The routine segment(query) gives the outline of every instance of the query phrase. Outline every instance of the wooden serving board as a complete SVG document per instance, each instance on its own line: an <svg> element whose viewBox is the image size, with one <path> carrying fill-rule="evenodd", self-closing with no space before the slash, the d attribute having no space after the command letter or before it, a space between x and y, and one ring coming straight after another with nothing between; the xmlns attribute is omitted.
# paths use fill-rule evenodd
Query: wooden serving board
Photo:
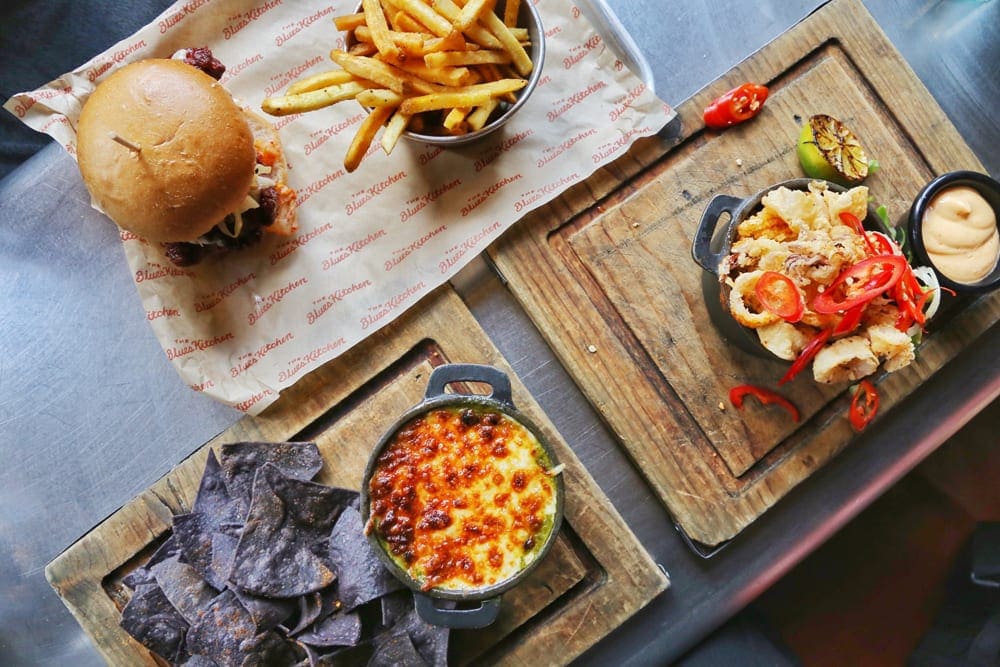
<svg viewBox="0 0 1000 667"><path fill-rule="evenodd" d="M434 292L402 318L355 349L303 378L260 416L243 418L76 542L47 566L45 575L108 662L114 665L162 665L119 627L120 611L130 595L120 579L149 556L170 530L172 514L190 511L210 447L245 440L267 441L308 440L317 442L325 463L317 482L358 489L368 456L380 436L407 409L421 400L432 368L446 362L486 363L499 367L510 376L515 404L544 431L565 467L565 521L556 545L526 581L503 596L500 618L484 630L454 632L451 657L456 664L510 662L530 664L566 664L617 627L670 584L543 413L450 287L445 286Z"/></svg>
<svg viewBox="0 0 1000 667"><path fill-rule="evenodd" d="M679 107L679 121L659 137L636 144L628 155L531 216L490 249L495 265L573 377L606 420L688 537L710 548L731 538L856 438L847 421L846 385L818 386L807 372L783 389L804 415L799 424L755 403L738 412L729 405L728 389L744 382L774 387L788 363L755 358L727 343L711 325L702 291L702 270L691 258L692 238L707 204L716 193L745 197L775 183L803 175L794 150L801 125L812 114L825 113L845 121L883 166L865 182L877 203L886 205L894 221L903 221L918 190L938 173L958 169L985 170L858 0L834 0ZM921 346L917 361L902 371L878 378L883 415L999 318L1000 292L958 304ZM745 81L765 82L772 91L760 116L720 133L704 130L701 111L716 96Z"/></svg>

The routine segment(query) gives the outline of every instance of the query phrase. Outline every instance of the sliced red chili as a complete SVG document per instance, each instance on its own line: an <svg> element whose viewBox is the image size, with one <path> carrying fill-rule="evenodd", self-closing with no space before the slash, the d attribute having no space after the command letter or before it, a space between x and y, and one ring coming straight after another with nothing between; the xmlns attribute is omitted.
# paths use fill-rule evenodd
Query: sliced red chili
<svg viewBox="0 0 1000 667"><path fill-rule="evenodd" d="M923 310L929 292L925 293L908 265L903 275L893 290L893 297L897 303L900 313L895 325L898 330L905 331L914 323L918 324L922 327L927 322Z"/></svg>
<svg viewBox="0 0 1000 667"><path fill-rule="evenodd" d="M715 129L723 129L745 121L757 115L761 110L769 92L766 86L750 83L738 86L717 98L704 110L703 119L706 126Z"/></svg>
<svg viewBox="0 0 1000 667"><path fill-rule="evenodd" d="M879 255L862 260L842 272L829 287L814 298L811 305L813 311L823 314L831 314L848 310L858 305L867 303L877 296L895 287L908 267L905 257L894 255Z"/></svg>
<svg viewBox="0 0 1000 667"><path fill-rule="evenodd" d="M736 386L731 389L729 393L730 402L738 409L742 409L744 398L749 395L755 397L763 404L776 404L788 411L796 423L800 420L799 411L792 403L782 396L771 390L754 385L746 384Z"/></svg>
<svg viewBox="0 0 1000 667"><path fill-rule="evenodd" d="M763 308L792 323L797 322L802 318L805 308L804 300L798 287L790 278L780 273L772 271L765 271L758 280L755 286L755 293Z"/></svg>
<svg viewBox="0 0 1000 667"><path fill-rule="evenodd" d="M794 379L809 363L816 355L832 335L832 329L824 329L817 334L804 348L788 370L779 380L778 384L781 385Z"/></svg>
<svg viewBox="0 0 1000 667"><path fill-rule="evenodd" d="M839 216L842 223L855 231L864 241L868 250L869 255L876 255L881 254L871 240L868 233L864 228L862 221L855 215L848 211L840 211Z"/></svg>
<svg viewBox="0 0 1000 667"><path fill-rule="evenodd" d="M850 227L861 236L865 236L865 230L861 221L856 215L848 211L840 211L839 216L842 223Z"/></svg>
<svg viewBox="0 0 1000 667"><path fill-rule="evenodd" d="M867 306L865 302L848 309L832 331L832 336L840 336L854 331L860 323L863 314Z"/></svg>
<svg viewBox="0 0 1000 667"><path fill-rule="evenodd" d="M849 419L852 426L856 431L862 431L876 416L879 406L879 396L873 384L865 378L859 384L850 404Z"/></svg>
<svg viewBox="0 0 1000 667"><path fill-rule="evenodd" d="M899 254L899 247L883 233L870 231L865 234L866 242L874 255L886 255Z"/></svg>

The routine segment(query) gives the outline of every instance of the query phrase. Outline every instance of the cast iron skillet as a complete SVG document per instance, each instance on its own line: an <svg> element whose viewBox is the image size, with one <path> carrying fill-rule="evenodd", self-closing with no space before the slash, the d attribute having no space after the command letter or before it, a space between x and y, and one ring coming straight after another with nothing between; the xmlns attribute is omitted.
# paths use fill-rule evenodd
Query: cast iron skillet
<svg viewBox="0 0 1000 667"><path fill-rule="evenodd" d="M368 461L361 487L361 512L366 526L370 516L369 483L381 454L397 431L415 417L440 408L470 407L502 413L515 420L536 437L554 467L559 465L555 453L538 428L514 406L509 378L503 371L491 366L468 364L447 364L435 368L429 379L424 399L406 412L389 428L376 445ZM534 560L514 576L491 586L467 591L442 590L434 589L426 591L390 557L373 530L367 536L377 555L388 570L414 592L415 609L424 621L431 624L453 628L480 628L491 624L498 616L501 594L520 583L545 557L555 540L562 522L564 498L564 485L561 473L555 476L556 505L552 528ZM445 393L446 385L455 382L474 382L489 384L493 391L489 396L479 395ZM434 599L480 602L480 606L470 609L453 609L438 607Z"/></svg>
<svg viewBox="0 0 1000 667"><path fill-rule="evenodd" d="M755 330L740 324L731 314L728 307L728 287L723 284L724 276L719 275L720 265L729 253L737 232L738 225L760 209L762 198L769 192L783 186L795 190L807 190L810 182L823 182L831 191L844 192L846 188L831 182L808 178L799 178L777 183L768 187L747 198L741 198L723 194L716 195L709 203L702 216L692 244L692 258L703 268L702 285L705 303L713 324L725 339L747 352L764 358L777 359L775 355L762 345ZM889 233L877 214L873 205L869 203L864 225L867 229ZM725 213L731 217L724 227L719 227L719 223Z"/></svg>

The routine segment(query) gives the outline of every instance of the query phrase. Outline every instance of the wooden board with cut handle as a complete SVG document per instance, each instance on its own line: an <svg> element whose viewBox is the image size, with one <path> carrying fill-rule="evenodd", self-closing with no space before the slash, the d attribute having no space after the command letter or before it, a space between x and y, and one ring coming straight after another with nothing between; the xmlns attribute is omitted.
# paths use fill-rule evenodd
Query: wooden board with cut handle
<svg viewBox="0 0 1000 667"><path fill-rule="evenodd" d="M316 482L358 489L368 456L378 439L404 411L422 399L431 369L445 362L486 363L502 369L511 379L515 405L543 430L565 467L565 522L555 546L527 579L503 596L500 619L487 629L455 631L450 658L455 664L491 664L507 660L524 664L565 664L597 642L663 591L669 583L558 433L450 287L437 289L407 314L354 349L302 379L258 417L245 417L194 453L164 477L69 547L46 567L46 577L110 665L162 664L119 627L120 613L130 594L120 580L145 560L170 531L172 514L190 511L209 449L228 442L307 440L316 442L325 461Z"/></svg>
<svg viewBox="0 0 1000 667"><path fill-rule="evenodd" d="M803 176L794 148L803 122L820 112L839 118L857 134L882 167L865 181L876 203L885 205L894 223L903 221L918 190L937 174L958 169L985 170L858 0L833 0L679 107L679 121L655 139L637 143L627 156L533 214L490 249L496 267L579 386L601 414L687 536L708 548L730 539L856 438L847 420L847 385L817 385L808 372L782 389L799 407L803 421L794 424L783 411L751 404L739 412L728 403L729 388L746 382L774 388L789 364L751 356L727 342L710 322L702 287L703 271L691 258L692 239L706 205L718 193L744 198L776 183ZM1000 293L960 302L923 341L917 361L901 371L877 378L883 415L999 318ZM704 130L700 113L713 98L747 80L768 85L771 94L758 118L721 132Z"/></svg>

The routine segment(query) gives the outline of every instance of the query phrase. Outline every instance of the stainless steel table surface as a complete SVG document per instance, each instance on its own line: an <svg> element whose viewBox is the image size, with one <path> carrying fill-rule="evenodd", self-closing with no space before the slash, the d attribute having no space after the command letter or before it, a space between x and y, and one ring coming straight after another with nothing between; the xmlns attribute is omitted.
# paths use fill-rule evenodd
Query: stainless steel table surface
<svg viewBox="0 0 1000 667"><path fill-rule="evenodd" d="M44 579L43 568L59 552L241 415L188 389L173 370L148 326L114 228L92 211L72 159L50 145L0 183L0 665L97 665L101 658ZM1000 327L995 326L833 461L789 494L713 559L703 560L689 550L663 509L502 284L477 260L453 282L477 318L655 559L671 575L671 588L579 660L580 664L666 664L686 651L752 600L1000 394ZM867 6L995 178L1000 172L1000 76L1000 1L868 0ZM654 0L607 0L649 63L658 95L675 106L810 13L821 2L798 0L665 2Z"/></svg>

